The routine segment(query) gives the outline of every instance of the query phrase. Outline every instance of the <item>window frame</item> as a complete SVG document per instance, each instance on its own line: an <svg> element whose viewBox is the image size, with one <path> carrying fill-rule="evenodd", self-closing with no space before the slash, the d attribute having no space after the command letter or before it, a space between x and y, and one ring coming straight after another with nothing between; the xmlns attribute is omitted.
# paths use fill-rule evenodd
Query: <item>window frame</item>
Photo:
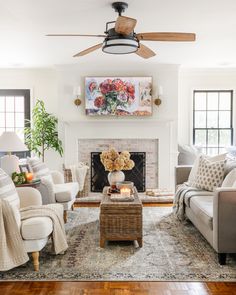
<svg viewBox="0 0 236 295"><path fill-rule="evenodd" d="M24 98L24 106L25 122L24 126L26 127L26 121L31 119L31 100L30 89L0 89L0 96L23 96ZM20 158L24 158L28 156L30 156L30 151L27 151L23 152L12 152L12 153ZM6 153L1 152L0 155L1 156L5 155ZM27 124L28 127L30 125L28 124Z"/></svg>
<svg viewBox="0 0 236 295"><path fill-rule="evenodd" d="M230 144L233 145L234 136L233 121L233 90L221 90L217 89L219 90L193 90L193 100L192 113L193 117L192 118L192 124L193 124L192 128L193 134L192 132L193 145L195 145L196 134L196 130L205 130L206 132L206 146L203 146L204 149L206 149L206 154L208 154L208 149L210 149L214 148L218 149L218 155L220 150L221 149L225 147L221 146L220 145L220 130L230 130L231 133ZM198 93L206 93L206 97L207 97L208 93L218 93L218 106L217 110L214 110L215 111L217 111L218 115L217 119L218 127L218 128L208 128L207 125L207 120L208 112L209 112L213 111L213 110L209 110L208 111L207 106L205 110L196 110L195 107L195 94ZM195 125L195 117L196 111L202 111L206 112L206 127L204 128L196 128ZM219 116L220 111L230 111L230 127L226 128L226 127L219 128ZM219 107L220 100L219 97L220 97L220 93L230 93L230 110L220 110ZM211 130L218 130L218 145L215 147L209 147L208 144L208 131Z"/></svg>

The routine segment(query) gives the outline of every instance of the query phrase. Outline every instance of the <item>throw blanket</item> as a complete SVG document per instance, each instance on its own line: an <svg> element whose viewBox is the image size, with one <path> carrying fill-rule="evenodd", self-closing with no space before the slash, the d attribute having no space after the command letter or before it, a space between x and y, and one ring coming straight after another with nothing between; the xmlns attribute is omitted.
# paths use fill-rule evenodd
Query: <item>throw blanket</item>
<svg viewBox="0 0 236 295"><path fill-rule="evenodd" d="M20 210L21 216L21 220L23 220L34 217L50 217L53 223L53 230L52 234L53 240L53 247L56 255L64 252L68 247L64 226L63 215L63 207L56 207L52 204L47 204L49 205L36 206L32 206L26 207ZM58 210L62 210L59 213Z"/></svg>
<svg viewBox="0 0 236 295"><path fill-rule="evenodd" d="M84 187L85 179L87 172L89 168L87 165L82 162L77 165L72 165L70 166L72 177L72 181L74 182L78 182L79 184L79 191L83 191Z"/></svg>
<svg viewBox="0 0 236 295"><path fill-rule="evenodd" d="M7 200L0 199L0 232L1 236L0 241L0 271L5 271L26 263L29 259L25 246L24 242L21 235L15 219L13 210L11 206ZM33 206L24 208L20 210L21 216L21 220L23 220L34 217L48 217L52 219L53 225L53 230L52 234L53 238L53 244L54 250L56 254L63 253L68 247L64 228L63 213L58 211L64 208L57 208L53 205L44 205L42 206Z"/></svg>
<svg viewBox="0 0 236 295"><path fill-rule="evenodd" d="M187 183L186 183L179 186L178 187L175 195L173 207L173 211L177 218L182 221L183 220L185 219L185 200L187 193L188 195L188 197L191 198L195 196L204 195L212 195L213 193L214 192L209 192L192 187L189 187Z"/></svg>
<svg viewBox="0 0 236 295"><path fill-rule="evenodd" d="M29 259L18 227L15 219L13 210L9 202L3 199L0 199L0 258L0 271L6 271L13 268L26 263Z"/></svg>

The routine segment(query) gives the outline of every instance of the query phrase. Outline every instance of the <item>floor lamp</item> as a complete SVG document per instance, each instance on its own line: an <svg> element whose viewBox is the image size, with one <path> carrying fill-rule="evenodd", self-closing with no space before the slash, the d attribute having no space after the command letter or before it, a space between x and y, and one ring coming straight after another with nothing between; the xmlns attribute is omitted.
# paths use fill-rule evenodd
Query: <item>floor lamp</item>
<svg viewBox="0 0 236 295"><path fill-rule="evenodd" d="M19 158L16 156L11 154L11 152L20 152L27 151L28 149L21 139L19 137L15 132L4 132L0 137L0 152L7 152L7 154L0 158L0 166L7 174L11 176L13 172L20 172L19 169Z"/></svg>

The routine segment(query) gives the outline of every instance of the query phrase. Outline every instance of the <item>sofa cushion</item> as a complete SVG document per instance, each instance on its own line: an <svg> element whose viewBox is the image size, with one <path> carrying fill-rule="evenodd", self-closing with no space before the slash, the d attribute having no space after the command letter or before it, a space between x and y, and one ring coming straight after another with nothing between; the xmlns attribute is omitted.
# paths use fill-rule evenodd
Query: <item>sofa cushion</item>
<svg viewBox="0 0 236 295"><path fill-rule="evenodd" d="M214 192L204 191L205 190L197 191L198 192L194 191L191 190L185 194L184 198L184 202L187 207L190 207L190 202L191 198L197 197L201 197L210 196L212 199L214 195Z"/></svg>
<svg viewBox="0 0 236 295"><path fill-rule="evenodd" d="M49 169L46 165L45 163L41 162L41 160L37 158L27 158L27 161L34 174L36 178L40 179L42 178L46 178L53 183L53 180Z"/></svg>
<svg viewBox="0 0 236 295"><path fill-rule="evenodd" d="M26 219L22 221L21 226L21 232L23 239L28 240L33 240L42 239L48 237L51 233L53 229L53 227L52 220L48 217L34 217L32 218Z"/></svg>
<svg viewBox="0 0 236 295"><path fill-rule="evenodd" d="M55 197L57 202L67 202L72 200L75 199L79 189L79 186L77 182L72 182L68 183L58 184L54 185L54 187Z"/></svg>
<svg viewBox="0 0 236 295"><path fill-rule="evenodd" d="M194 185L192 186L205 190L212 191L217 187L219 187L222 183L224 177L225 161L226 160L222 160L215 162L209 161L209 160L202 156L199 160L199 164L197 173L196 182L192 184Z"/></svg>
<svg viewBox="0 0 236 295"><path fill-rule="evenodd" d="M208 226L213 230L213 197L211 196L195 196L190 199L190 207L194 214L200 219Z"/></svg>
<svg viewBox="0 0 236 295"><path fill-rule="evenodd" d="M233 169L228 173L224 179L222 185L220 186L225 187L233 187L234 182L235 184L236 178L236 168Z"/></svg>

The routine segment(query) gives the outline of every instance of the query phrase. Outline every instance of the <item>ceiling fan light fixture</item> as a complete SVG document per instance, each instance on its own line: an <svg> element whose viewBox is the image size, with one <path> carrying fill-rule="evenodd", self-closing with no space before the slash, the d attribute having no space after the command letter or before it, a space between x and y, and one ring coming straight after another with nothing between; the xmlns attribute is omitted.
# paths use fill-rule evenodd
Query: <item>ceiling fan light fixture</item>
<svg viewBox="0 0 236 295"><path fill-rule="evenodd" d="M102 51L109 54L128 54L133 53L137 51L139 47L139 43L138 40L129 38L118 37L120 38L106 38L103 44Z"/></svg>

